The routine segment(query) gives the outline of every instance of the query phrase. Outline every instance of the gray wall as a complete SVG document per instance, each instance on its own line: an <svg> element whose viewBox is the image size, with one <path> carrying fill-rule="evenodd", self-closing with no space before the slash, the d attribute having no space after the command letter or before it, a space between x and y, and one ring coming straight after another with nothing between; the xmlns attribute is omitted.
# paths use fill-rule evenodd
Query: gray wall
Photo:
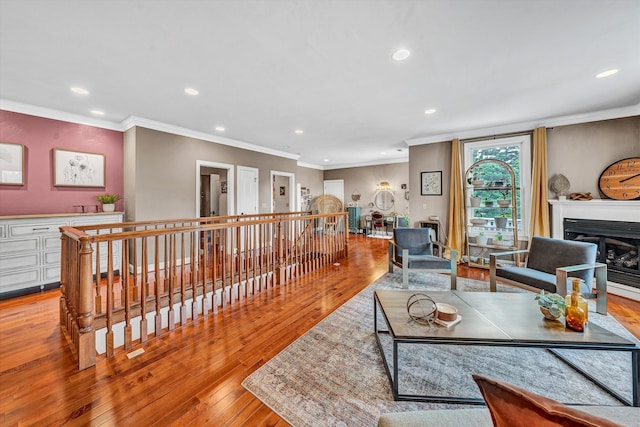
<svg viewBox="0 0 640 427"><path fill-rule="evenodd" d="M559 127L547 130L548 153L548 174L550 178L556 174L562 174L567 177L571 185L569 192L590 192L594 198L601 198L598 189L598 182L600 174L607 166L616 161L628 157L640 157L640 116ZM556 194L550 191L549 198L555 198Z"/></svg>
<svg viewBox="0 0 640 427"><path fill-rule="evenodd" d="M259 168L259 187L260 213L269 212L269 204L271 187L270 176L271 170L295 173L297 168L297 160L284 158L183 136L138 127L127 132L125 136L125 158L127 175L133 174L134 186L126 184L125 197L128 220L141 221L151 219L189 218L195 217L196 160L215 162Z"/></svg>

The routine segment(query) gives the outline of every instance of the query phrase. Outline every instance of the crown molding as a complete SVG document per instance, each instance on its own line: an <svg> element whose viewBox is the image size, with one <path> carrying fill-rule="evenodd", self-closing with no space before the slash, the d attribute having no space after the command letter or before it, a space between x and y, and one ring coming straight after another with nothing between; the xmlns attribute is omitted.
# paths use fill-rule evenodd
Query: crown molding
<svg viewBox="0 0 640 427"><path fill-rule="evenodd" d="M112 122L107 120L94 118L42 107L16 102L8 100L0 99L0 109L3 110L45 118L100 128L117 131L123 131L121 123Z"/></svg>
<svg viewBox="0 0 640 427"><path fill-rule="evenodd" d="M268 148L225 137L210 134L152 120L135 116L131 116L121 122L122 126L127 130L135 126L169 133L178 135L207 141L243 149L296 160L301 156L294 154Z"/></svg>
<svg viewBox="0 0 640 427"><path fill-rule="evenodd" d="M298 161L297 164L297 166L302 167L319 170L324 170L324 167L319 165L312 164Z"/></svg>
<svg viewBox="0 0 640 427"><path fill-rule="evenodd" d="M409 139L405 141L407 145L412 146L451 141L455 138L463 139L518 132L534 129L543 126L548 128L558 126L564 126L599 121L628 117L640 115L640 103L634 105L620 108L557 117L553 117L532 121L517 123L501 126L482 128L457 132L446 133L425 137Z"/></svg>
<svg viewBox="0 0 640 427"><path fill-rule="evenodd" d="M381 160L372 161L355 163L347 163L334 165L330 165L324 166L323 170L330 170L350 168L372 166L376 166L386 164L408 163L409 159L408 155L400 158Z"/></svg>

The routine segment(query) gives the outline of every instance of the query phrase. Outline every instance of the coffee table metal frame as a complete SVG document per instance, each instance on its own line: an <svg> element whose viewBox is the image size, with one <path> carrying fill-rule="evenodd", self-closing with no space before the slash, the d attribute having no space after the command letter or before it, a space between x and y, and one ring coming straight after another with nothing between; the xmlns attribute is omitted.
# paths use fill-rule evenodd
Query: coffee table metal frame
<svg viewBox="0 0 640 427"><path fill-rule="evenodd" d="M399 392L399 369L398 346L402 344L421 345L427 344L442 345L453 345L519 347L548 349L555 355L625 405L639 407L640 403L640 347L627 340L627 344L615 343L571 343L548 340L525 341L512 338L505 334L505 339L479 339L471 337L446 338L428 335L412 337L405 336L401 337L395 336L387 315L378 295L381 289L374 292L374 328L376 339L392 389L394 400L399 401L403 400L448 403L485 405L483 398L404 394ZM579 367L564 358L554 350L588 350L627 351L631 353L632 373L632 402L605 385ZM437 301L445 294L454 295L459 298L459 304L466 304L481 315L473 305L468 304L463 297L466 293L458 291L430 291L427 293ZM389 335L392 340L393 373L390 369L386 354L380 339L380 335ZM382 290L382 292L401 292L405 294L407 299L413 294L421 291L391 290ZM388 329L379 329L378 324L379 311ZM497 330L504 333L499 327L490 321ZM433 324L430 328L442 328ZM621 338L612 333L608 333L617 338ZM501 295L493 293L489 295Z"/></svg>

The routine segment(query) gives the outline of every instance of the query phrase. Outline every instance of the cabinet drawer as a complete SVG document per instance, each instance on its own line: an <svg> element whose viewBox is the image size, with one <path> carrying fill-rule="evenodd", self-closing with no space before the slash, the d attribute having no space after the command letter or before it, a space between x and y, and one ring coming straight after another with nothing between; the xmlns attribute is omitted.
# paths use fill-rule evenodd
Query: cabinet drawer
<svg viewBox="0 0 640 427"><path fill-rule="evenodd" d="M0 257L0 271L10 271L14 270L27 268L32 267L38 267L40 264L40 253L29 253L20 255L4 256Z"/></svg>
<svg viewBox="0 0 640 427"><path fill-rule="evenodd" d="M34 251L39 250L39 237L29 237L17 240L0 240L0 255L4 254L13 253Z"/></svg>
<svg viewBox="0 0 640 427"><path fill-rule="evenodd" d="M61 251L54 251L50 252L45 252L44 255L44 262L45 266L51 265L55 265L58 269L61 262Z"/></svg>
<svg viewBox="0 0 640 427"><path fill-rule="evenodd" d="M43 280L45 284L56 282L60 281L60 266L51 266L47 265L43 270Z"/></svg>
<svg viewBox="0 0 640 427"><path fill-rule="evenodd" d="M41 223L21 224L9 225L9 237L18 237L30 235L55 234L60 234L59 228L68 224L65 222L52 222L50 223Z"/></svg>
<svg viewBox="0 0 640 427"><path fill-rule="evenodd" d="M0 293L34 286L39 284L40 278L40 268L13 272L0 272Z"/></svg>
<svg viewBox="0 0 640 427"><path fill-rule="evenodd" d="M55 250L60 251L61 249L62 244L60 236L47 236L42 238L43 240L43 249L46 250Z"/></svg>

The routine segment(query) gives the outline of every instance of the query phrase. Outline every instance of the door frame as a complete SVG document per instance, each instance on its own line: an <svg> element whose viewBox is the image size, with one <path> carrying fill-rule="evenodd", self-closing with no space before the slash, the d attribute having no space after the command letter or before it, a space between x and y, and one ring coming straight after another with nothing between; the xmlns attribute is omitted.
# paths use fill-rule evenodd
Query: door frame
<svg viewBox="0 0 640 427"><path fill-rule="evenodd" d="M234 165L230 164L200 160L196 160L195 175L196 179L195 190L195 206L195 218L200 218L200 210L201 200L200 196L201 190L200 180L201 170L202 167L208 167L222 169L227 169L227 215L231 216L235 214L234 179L235 179L234 172Z"/></svg>
<svg viewBox="0 0 640 427"><path fill-rule="evenodd" d="M295 175L294 173L286 172L271 170L270 173L270 213L274 213L274 190L273 192L274 184L274 180L275 176L281 176L288 177L289 183L289 212L295 212Z"/></svg>

